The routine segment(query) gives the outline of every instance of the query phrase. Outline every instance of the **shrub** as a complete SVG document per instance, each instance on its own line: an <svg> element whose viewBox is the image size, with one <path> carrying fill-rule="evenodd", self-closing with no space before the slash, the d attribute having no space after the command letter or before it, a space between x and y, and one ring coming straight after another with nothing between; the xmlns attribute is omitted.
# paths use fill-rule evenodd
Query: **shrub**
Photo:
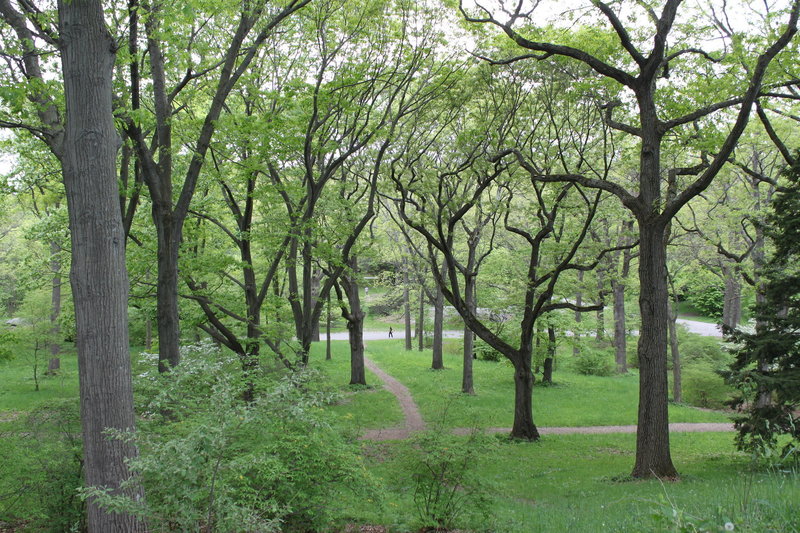
<svg viewBox="0 0 800 533"><path fill-rule="evenodd" d="M328 425L322 406L337 398L327 388L320 387L317 375L307 370L258 383L259 398L248 405L240 400L244 380L232 367L232 363L207 344L185 354L181 365L165 376L143 374L139 379L145 382L145 401L142 408L146 416L135 438L141 455L129 465L136 476L128 483L143 483L147 495L146 502L135 501L94 488L85 491L110 509L122 509L146 518L152 530L187 531L321 531L340 521L342 510L336 507L341 495L347 492L365 493L372 488L357 448Z"/></svg>
<svg viewBox="0 0 800 533"><path fill-rule="evenodd" d="M724 304L724 291L720 286L712 284L699 284L693 284L687 291L685 297L688 302L703 315L712 318L721 318Z"/></svg>
<svg viewBox="0 0 800 533"><path fill-rule="evenodd" d="M477 359L487 361L497 362L501 361L505 358L503 355L481 339L477 338L475 339L473 348Z"/></svg>
<svg viewBox="0 0 800 533"><path fill-rule="evenodd" d="M438 531L455 527L461 519L470 514L473 520L484 520L489 517L490 505L485 484L479 474L479 461L496 441L474 431L466 438L453 437L443 426L413 436L408 469L412 473L414 484L414 501L422 531Z"/></svg>
<svg viewBox="0 0 800 533"><path fill-rule="evenodd" d="M39 406L25 419L20 432L13 436L6 436L0 445L1 481L10 483L0 485L0 499L4 519L19 519L28 522L41 532L85 531L85 504L79 496L79 489L82 485L83 465L78 400L55 401Z"/></svg>
<svg viewBox="0 0 800 533"><path fill-rule="evenodd" d="M603 376L610 376L614 374L616 366L614 360L614 353L608 349L594 349L586 346L574 360L574 368L578 373L586 375Z"/></svg>
<svg viewBox="0 0 800 533"><path fill-rule="evenodd" d="M700 363L687 366L682 369L682 393L684 401L695 406L718 409L723 408L732 395L732 390L724 381L711 364L707 363Z"/></svg>
<svg viewBox="0 0 800 533"><path fill-rule="evenodd" d="M705 364L710 366L715 369L721 369L727 366L732 358L729 353L723 350L722 344L718 338L698 335L688 332L684 327L679 327L678 331L679 347L682 363L683 365Z"/></svg>

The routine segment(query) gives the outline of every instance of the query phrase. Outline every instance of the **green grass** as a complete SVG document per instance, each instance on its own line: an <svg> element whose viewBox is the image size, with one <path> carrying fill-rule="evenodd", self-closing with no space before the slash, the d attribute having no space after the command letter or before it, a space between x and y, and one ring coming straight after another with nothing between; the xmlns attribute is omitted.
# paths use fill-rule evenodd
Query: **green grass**
<svg viewBox="0 0 800 533"><path fill-rule="evenodd" d="M457 341L450 343L450 348L445 350L445 370L431 371L431 352L405 351L403 341L387 341L367 342L367 354L384 370L399 380L409 388L426 421L437 422L446 411L448 427L511 427L513 420L513 368L505 362L474 361L475 396L461 394L462 361ZM609 377L585 376L570 372L567 364L558 364L554 376L554 386L534 386L533 400L534 420L540 426L628 425L636 423L638 399L638 376L633 372L626 375ZM687 406L672 404L670 408L670 421L675 422L726 422L729 418L723 413L704 411ZM567 361L569 356L562 356L560 361Z"/></svg>
<svg viewBox="0 0 800 533"><path fill-rule="evenodd" d="M764 526L773 524L773 531L797 531L800 506L800 486L797 475L782 476L752 469L747 458L733 450L730 434L673 434L672 439L672 456L683 477L678 482L634 481L627 477L633 463L635 435L566 435L545 437L538 443L517 443L499 439L496 446L482 458L478 467L492 500L492 515L487 522L462 522L462 527L502 532L691 531L720 531L729 520L740 531L771 531ZM405 443L365 444L371 469L385 484L387 502L381 514L356 503L353 512L365 521L390 525L401 531L410 531L416 526L413 499L414 485L408 474L404 458L410 453ZM698 528L678 528L675 512L686 522L693 522Z"/></svg>

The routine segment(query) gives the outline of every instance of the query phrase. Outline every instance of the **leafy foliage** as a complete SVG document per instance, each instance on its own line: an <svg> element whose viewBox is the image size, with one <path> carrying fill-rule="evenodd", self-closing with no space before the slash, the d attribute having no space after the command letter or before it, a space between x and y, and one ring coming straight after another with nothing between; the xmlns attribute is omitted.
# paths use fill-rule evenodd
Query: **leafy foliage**
<svg viewBox="0 0 800 533"><path fill-rule="evenodd" d="M605 376L610 376L615 374L614 354L609 350L596 348L585 347L578 356L574 360L574 367L577 372L584 375Z"/></svg>
<svg viewBox="0 0 800 533"><path fill-rule="evenodd" d="M785 449L796 449L800 443L800 418L796 412L800 403L800 219L796 216L800 209L800 158L796 158L794 165L784 173L786 182L775 195L764 231L775 244L775 252L763 269L765 302L756 308L757 327L753 333L741 331L727 332L736 345L733 349L735 360L724 377L738 389L738 395L730 404L745 411L735 422L738 431L737 444L740 448L764 455L777 447L779 434L791 437Z"/></svg>
<svg viewBox="0 0 800 533"><path fill-rule="evenodd" d="M96 497L109 509L130 512L147 518L151 528L184 531L318 531L339 521L343 510L336 508L337 495L348 491L363 492L371 488L370 479L353 444L348 442L328 424L322 407L337 397L329 389L319 387L317 376L309 370L279 378L266 376L259 385L260 397L250 405L240 400L244 385L235 360L228 360L211 345L199 345L184 351L182 364L167 375L141 374L144 420L137 436L119 434L117 438L135 438L141 455L129 465L136 476L127 483L143 483L147 494L147 501L134 501L124 496L113 495L95 486L85 493Z"/></svg>

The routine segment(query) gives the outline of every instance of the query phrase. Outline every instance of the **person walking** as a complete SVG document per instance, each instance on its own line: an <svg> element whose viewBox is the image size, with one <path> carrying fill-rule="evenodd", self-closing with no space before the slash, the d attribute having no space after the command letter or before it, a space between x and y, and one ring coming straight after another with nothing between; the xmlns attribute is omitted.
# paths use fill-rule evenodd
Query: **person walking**
<svg viewBox="0 0 800 533"><path fill-rule="evenodd" d="M393 330L391 326L389 329L389 338L393 338Z"/></svg>

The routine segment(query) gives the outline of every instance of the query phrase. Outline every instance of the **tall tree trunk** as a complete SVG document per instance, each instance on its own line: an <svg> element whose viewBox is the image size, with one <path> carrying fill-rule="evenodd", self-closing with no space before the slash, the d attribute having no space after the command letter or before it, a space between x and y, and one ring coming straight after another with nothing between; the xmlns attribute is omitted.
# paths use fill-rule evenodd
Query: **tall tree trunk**
<svg viewBox="0 0 800 533"><path fill-rule="evenodd" d="M473 367L474 349L474 332L465 324L464 328L463 351L462 388L462 393L473 395L474 393ZM476 302L475 279L474 275L465 275L465 303L469 311L474 314L477 306Z"/></svg>
<svg viewBox="0 0 800 533"><path fill-rule="evenodd" d="M606 297L604 274L602 270L598 270L597 273L598 283L597 304L601 306L596 313L596 333L595 337L597 341L602 341L605 337L605 317L604 313L605 305L605 295Z"/></svg>
<svg viewBox="0 0 800 533"><path fill-rule="evenodd" d="M676 323L677 317L677 307L676 302L670 302L669 307L669 335L670 349L672 357L673 375L673 401L678 403L682 402L682 385L681 360L678 340Z"/></svg>
<svg viewBox="0 0 800 533"><path fill-rule="evenodd" d="M538 430L533 422L532 405L533 374L531 370L531 353L529 347L526 353L519 354L519 356L514 362L515 401L514 418L511 436L513 438L528 440L538 440L540 436Z"/></svg>
<svg viewBox="0 0 800 533"><path fill-rule="evenodd" d="M548 330L548 337L547 356L544 361L543 370L543 382L552 384L552 376L554 361L556 350L556 338L555 327L548 325L547 332Z"/></svg>
<svg viewBox="0 0 800 533"><path fill-rule="evenodd" d="M614 336L615 360L618 373L627 373L627 332L625 312L625 285L623 281L612 281L613 308L614 320Z"/></svg>
<svg viewBox="0 0 800 533"><path fill-rule="evenodd" d="M112 76L116 45L105 25L102 2L95 0L58 0L59 29L66 109L66 125L62 168L67 198L72 244L72 264L70 277L75 310L83 445L84 449L85 484L117 491L121 483L130 476L126 462L137 455L135 446L127 440L106 438L105 430L131 431L135 428L127 318L128 279L125 260L125 237L119 206L119 194L116 175L116 154L119 143L112 112ZM89 498L88 505L88 530L93 533L146 531L145 525L129 514L106 511ZM142 499L141 489L128 489L130 497Z"/></svg>
<svg viewBox="0 0 800 533"><path fill-rule="evenodd" d="M424 349L424 331L425 309L425 290L421 285L420 289L419 308L418 322L417 323L416 332L418 343L418 351L422 352Z"/></svg>
<svg viewBox="0 0 800 533"><path fill-rule="evenodd" d="M331 343L331 297L330 292L327 297L326 327L326 360L332 360Z"/></svg>
<svg viewBox="0 0 800 533"><path fill-rule="evenodd" d="M436 298L434 302L434 324L432 354L432 368L436 370L444 369L443 360L443 330L444 308L444 296L438 283L436 285Z"/></svg>
<svg viewBox="0 0 800 533"><path fill-rule="evenodd" d="M735 265L725 265L723 268L724 286L724 296L722 321L724 325L732 329L736 327L741 321L741 285L738 276L738 272Z"/></svg>
<svg viewBox="0 0 800 533"><path fill-rule="evenodd" d="M320 282L323 274L321 269L313 271L311 288L312 292L312 306L315 305L320 293ZM311 337L313 342L320 342L320 323L318 319L312 323L312 328Z"/></svg>
<svg viewBox="0 0 800 533"><path fill-rule="evenodd" d="M157 327L159 346L159 372L165 372L179 364L180 360L180 333L178 293L178 259L182 230L181 226L173 225L173 215L171 205L160 206L153 202L153 217L157 232Z"/></svg>
<svg viewBox="0 0 800 533"><path fill-rule="evenodd" d="M152 347L152 319L148 316L145 320L145 348L147 352L151 351Z"/></svg>
<svg viewBox="0 0 800 533"><path fill-rule="evenodd" d="M672 462L669 443L668 406L667 351L668 298L666 260L666 245L663 226L639 219L640 255L639 261L641 326L638 348L640 381L636 456L633 477L645 477L676 478L677 473Z"/></svg>
<svg viewBox="0 0 800 533"><path fill-rule="evenodd" d="M343 275L342 282L349 304L350 310L344 317L347 321L351 358L351 375L350 384L366 385L364 357L363 330L364 313L361 307L359 287L356 276L358 270L357 257L352 257L349 262L352 274Z"/></svg>
<svg viewBox="0 0 800 533"><path fill-rule="evenodd" d="M581 354L580 337L580 332L576 330L573 334L576 338L573 339L574 342L573 347L573 356L577 356ZM576 293L575 298L576 305L579 309L582 305L582 299L583 293L579 289ZM582 320L582 313L577 309L574 316L576 324L580 324ZM577 274L579 286L583 281L584 273L581 269Z"/></svg>
<svg viewBox="0 0 800 533"><path fill-rule="evenodd" d="M50 339L49 346L50 358L47 371L48 374L55 374L60 368L60 357L59 357L61 346L59 318L61 310L61 285L62 281L61 272L61 263L58 259L57 255L60 250L59 244L54 241L50 243L50 251L51 255L50 266L52 276L51 285Z"/></svg>
<svg viewBox="0 0 800 533"><path fill-rule="evenodd" d="M404 313L405 335L405 348L408 352L412 350L412 339L410 301L409 286L408 263L407 257L403 257L403 291Z"/></svg>

